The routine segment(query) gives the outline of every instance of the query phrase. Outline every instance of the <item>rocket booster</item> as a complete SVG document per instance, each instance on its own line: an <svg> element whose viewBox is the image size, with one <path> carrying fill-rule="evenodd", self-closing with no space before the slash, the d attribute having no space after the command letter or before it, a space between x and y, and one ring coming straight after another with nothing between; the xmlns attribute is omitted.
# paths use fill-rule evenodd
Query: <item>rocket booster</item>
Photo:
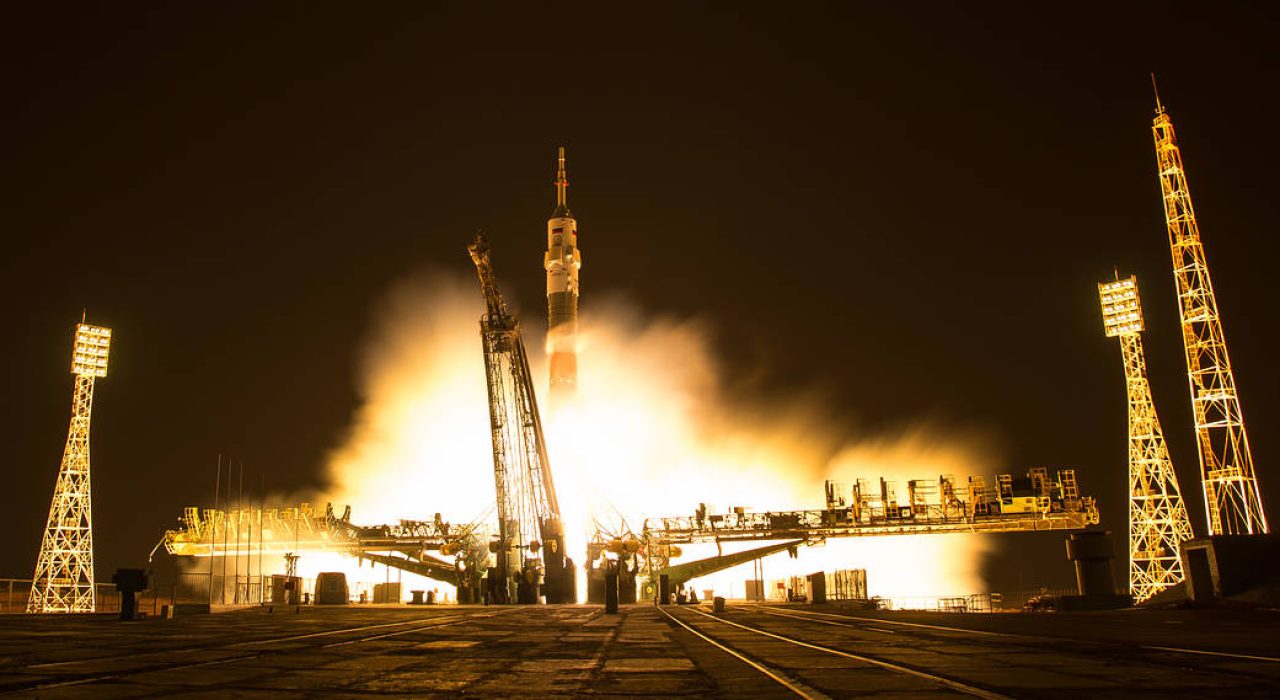
<svg viewBox="0 0 1280 700"><path fill-rule="evenodd" d="M576 394L577 372L577 324L581 254L577 244L577 224L567 206L567 179L565 165L565 148L559 147L556 185L557 205L547 224L547 251L544 258L544 266L547 272L548 326L547 344L550 355L550 395L553 404Z"/></svg>

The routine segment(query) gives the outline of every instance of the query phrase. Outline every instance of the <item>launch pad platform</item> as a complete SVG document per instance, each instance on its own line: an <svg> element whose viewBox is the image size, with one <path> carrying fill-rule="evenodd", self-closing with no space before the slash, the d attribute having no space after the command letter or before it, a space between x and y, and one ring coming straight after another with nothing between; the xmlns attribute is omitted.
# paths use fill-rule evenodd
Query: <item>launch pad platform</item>
<svg viewBox="0 0 1280 700"><path fill-rule="evenodd" d="M0 625L0 693L47 698L219 697L414 696L548 697L552 696L831 697L870 694L898 697L952 696L1065 698L1155 696L1270 697L1280 676L1280 612L1271 610L1144 610L1072 614L966 614L853 611L836 605L730 604L718 615L711 606L623 606L618 615L606 615L599 606L558 605L531 607L437 606L349 606L264 609L127 622L101 615L7 616Z"/></svg>

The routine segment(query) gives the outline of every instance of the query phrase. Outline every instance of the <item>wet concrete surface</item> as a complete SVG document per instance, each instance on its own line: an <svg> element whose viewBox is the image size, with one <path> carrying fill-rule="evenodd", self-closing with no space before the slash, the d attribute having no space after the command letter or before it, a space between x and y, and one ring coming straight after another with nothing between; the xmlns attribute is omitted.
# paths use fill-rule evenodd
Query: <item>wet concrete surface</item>
<svg viewBox="0 0 1280 700"><path fill-rule="evenodd" d="M1033 615L994 614L857 613L837 606L731 606L723 616L711 616L709 607L674 607L624 606L620 615L605 615L599 606L545 606L533 608L437 607L304 607L299 613L253 609L219 614L122 622L106 616L0 616L0 693L34 697L132 698L137 697L562 697L567 696L686 697L922 697L967 695L1040 698L1119 697L1275 697L1280 680L1280 611L1142 611Z"/></svg>

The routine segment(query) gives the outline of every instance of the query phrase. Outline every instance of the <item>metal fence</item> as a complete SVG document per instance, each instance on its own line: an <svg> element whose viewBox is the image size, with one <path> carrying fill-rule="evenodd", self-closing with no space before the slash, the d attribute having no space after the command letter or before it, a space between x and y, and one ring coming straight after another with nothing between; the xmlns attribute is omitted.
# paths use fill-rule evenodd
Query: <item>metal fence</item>
<svg viewBox="0 0 1280 700"><path fill-rule="evenodd" d="M925 611L963 613L987 613L1003 609L1003 596L998 593L981 593L961 596L912 596L876 597L872 599L877 609L886 610Z"/></svg>
<svg viewBox="0 0 1280 700"><path fill-rule="evenodd" d="M1053 598L1075 595L1075 589L1057 588L1040 588L1035 590L998 593L984 593L961 596L937 596L877 597L872 599L876 605L877 609L971 613L1000 612L1016 612L1028 609L1028 602L1040 598Z"/></svg>
<svg viewBox="0 0 1280 700"><path fill-rule="evenodd" d="M205 573L187 573L168 580L150 580L148 588L138 594L138 611L158 615L163 606L179 604L254 605L272 602L272 576L227 576ZM32 585L32 579L0 578L0 614L25 613ZM121 597L112 583L98 583L96 593L96 613L115 613L119 611ZM312 583L308 580L303 580L303 590L309 590Z"/></svg>

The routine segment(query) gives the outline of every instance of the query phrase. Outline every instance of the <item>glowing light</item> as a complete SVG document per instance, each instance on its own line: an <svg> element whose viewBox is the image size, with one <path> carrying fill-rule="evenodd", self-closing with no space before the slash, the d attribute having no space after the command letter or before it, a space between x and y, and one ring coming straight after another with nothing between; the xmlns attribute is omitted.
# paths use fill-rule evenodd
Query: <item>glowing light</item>
<svg viewBox="0 0 1280 700"><path fill-rule="evenodd" d="M636 531L644 516L689 514L703 501L714 507L745 506L760 510L823 506L823 479L888 478L904 480L946 473L981 473L988 462L986 446L976 442L943 443L922 430L888 438L848 440L826 417L831 413L812 401L754 403L729 396L703 325L666 319L650 320L625 303L613 301L586 307L580 323L578 395L551 412L541 403L550 456L565 523L566 547L581 567L593 517L621 514ZM401 286L391 296L363 363L364 404L345 443L331 454L331 501L352 504L356 520L367 523L417 517L439 510L455 522L465 522L493 507L494 493L484 368L477 320L485 309L472 279L439 276ZM986 541L979 536L948 535L833 542L819 548L801 548L798 560L776 555L765 563L769 579L823 570L867 568L871 592L900 595L969 594L983 589L978 566ZM741 598L751 564L694 581L695 587ZM687 546L682 562L715 554L715 546ZM536 322L525 324L526 343L533 352L542 347ZM533 377L548 377L546 358L534 355Z"/></svg>
<svg viewBox="0 0 1280 700"><path fill-rule="evenodd" d="M71 370L76 375L69 432L42 540L26 611L32 613L67 612L94 612L96 605L91 508L89 436L95 378L105 377L111 329L81 323L77 325Z"/></svg>
<svg viewBox="0 0 1280 700"><path fill-rule="evenodd" d="M1098 285L1105 333L1107 337L1113 337L1138 333L1145 329L1136 283L1136 277L1131 275L1130 277Z"/></svg>
<svg viewBox="0 0 1280 700"><path fill-rule="evenodd" d="M106 376L108 356L111 336L111 330L107 328L81 323L76 325L76 331L71 369L72 374L101 378Z"/></svg>
<svg viewBox="0 0 1280 700"><path fill-rule="evenodd" d="M1106 336L1120 336L1128 406L1129 464L1129 570L1130 592L1138 603L1184 580L1179 543L1192 537L1192 530L1152 397L1141 338L1142 324L1135 275L1126 279L1099 285ZM1137 322L1128 321L1106 324L1109 316L1137 317Z"/></svg>
<svg viewBox="0 0 1280 700"><path fill-rule="evenodd" d="M1157 113L1152 126L1171 252L1196 434L1210 535L1265 534L1269 532L1225 336L1171 118L1157 100Z"/></svg>

